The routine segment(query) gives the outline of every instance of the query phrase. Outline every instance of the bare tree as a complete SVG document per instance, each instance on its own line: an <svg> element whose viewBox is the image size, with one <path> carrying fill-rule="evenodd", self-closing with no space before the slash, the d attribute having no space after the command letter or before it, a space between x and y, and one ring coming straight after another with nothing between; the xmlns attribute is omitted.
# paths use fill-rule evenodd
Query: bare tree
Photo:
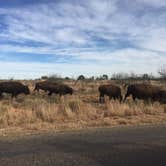
<svg viewBox="0 0 166 166"><path fill-rule="evenodd" d="M102 76L103 80L108 80L108 75L104 74Z"/></svg>
<svg viewBox="0 0 166 166"><path fill-rule="evenodd" d="M162 79L166 80L166 65L163 65L158 71L158 72L160 75Z"/></svg>
<svg viewBox="0 0 166 166"><path fill-rule="evenodd" d="M81 76L78 76L77 80L85 80L85 76L83 75L79 75Z"/></svg>

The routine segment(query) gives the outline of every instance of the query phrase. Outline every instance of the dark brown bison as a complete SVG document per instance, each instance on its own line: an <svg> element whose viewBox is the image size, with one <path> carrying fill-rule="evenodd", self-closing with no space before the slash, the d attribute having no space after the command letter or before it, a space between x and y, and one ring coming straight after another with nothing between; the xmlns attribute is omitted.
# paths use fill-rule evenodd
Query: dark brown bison
<svg viewBox="0 0 166 166"><path fill-rule="evenodd" d="M52 85L57 85L58 83L57 82L47 81L43 81L41 82L37 82L35 85L34 91L40 92L38 91L41 90L42 90L46 92L47 91L49 91L49 87Z"/></svg>
<svg viewBox="0 0 166 166"><path fill-rule="evenodd" d="M40 89L46 91L44 92L49 92L48 95L52 95L53 93L58 94L61 96L61 95L70 94L72 95L73 93L73 89L67 85L58 83L57 82L47 81L42 81L44 82L40 82L36 83L34 91L36 91L37 89L38 93Z"/></svg>
<svg viewBox="0 0 166 166"><path fill-rule="evenodd" d="M9 81L5 82L0 82L0 94L1 98L3 93L8 93L12 95L12 98L15 97L20 94L23 93L27 95L28 94L30 94L30 90L29 90L28 86L26 86L19 82Z"/></svg>
<svg viewBox="0 0 166 166"><path fill-rule="evenodd" d="M73 89L67 85L63 84L59 84L55 85L50 85L48 91L49 91L48 95L52 95L53 93L58 94L61 96L64 95L68 94L72 95L73 93Z"/></svg>
<svg viewBox="0 0 166 166"><path fill-rule="evenodd" d="M158 101L163 104L166 104L166 90L160 90L159 94L159 98Z"/></svg>
<svg viewBox="0 0 166 166"><path fill-rule="evenodd" d="M108 85L100 85L98 89L100 94L99 101L101 103L105 102L104 101L104 97L105 95L109 96L110 101L113 97L114 101L115 99L119 99L120 103L122 99L121 91L120 87L110 84L106 84Z"/></svg>
<svg viewBox="0 0 166 166"><path fill-rule="evenodd" d="M128 85L127 90L127 92L125 96L124 101L125 101L128 96L132 95L133 100L135 101L136 97L137 99L141 99L145 101L146 102L152 101L151 102L157 101L162 102L160 101L164 100L165 95L165 91L161 89L161 88L150 84L146 84L142 83L143 84L134 84Z"/></svg>

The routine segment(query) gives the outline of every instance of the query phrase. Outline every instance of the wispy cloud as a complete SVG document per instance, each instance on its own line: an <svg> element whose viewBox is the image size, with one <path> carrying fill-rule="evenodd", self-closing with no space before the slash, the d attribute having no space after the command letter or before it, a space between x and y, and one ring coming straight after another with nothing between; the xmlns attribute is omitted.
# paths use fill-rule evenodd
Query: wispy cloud
<svg viewBox="0 0 166 166"><path fill-rule="evenodd" d="M24 5L16 5L10 8L6 6L0 8L0 61L4 60L4 56L8 56L7 61L10 62L10 57L16 54L23 54L28 53L30 57L38 55L38 59L33 60L33 57L31 63L36 63L45 55L51 56L49 63L51 65L60 65L63 69L66 65L71 67L64 73L67 74L73 73L74 75L72 67L77 66L79 73L88 72L88 68L85 69L81 61L85 62L94 67L90 68L97 71L97 65L102 73L116 72L126 70L126 71L147 72L154 72L164 63L166 63L166 56L164 55L166 52L166 4L164 1L156 0L138 0L134 1L130 0L126 0L122 1L118 0L106 0L102 1L98 0L92 1L59 1L55 2L50 0L47 4L44 0L39 3ZM26 59L22 59L16 63L25 63ZM59 59L65 60L65 63L58 63ZM27 67L27 72L32 72ZM41 65L46 66L43 61ZM40 76L40 72L36 72ZM40 70L44 73L45 70Z"/></svg>

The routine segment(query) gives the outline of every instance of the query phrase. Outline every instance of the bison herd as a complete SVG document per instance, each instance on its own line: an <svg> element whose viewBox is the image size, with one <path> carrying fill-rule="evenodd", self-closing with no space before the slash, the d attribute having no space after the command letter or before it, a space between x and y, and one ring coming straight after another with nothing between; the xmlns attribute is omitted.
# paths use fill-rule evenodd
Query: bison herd
<svg viewBox="0 0 166 166"><path fill-rule="evenodd" d="M48 92L48 94L49 96L53 94L53 93L58 94L61 96L64 95L68 94L72 95L73 93L73 89L67 85L53 82L49 81L45 81L43 82L39 82L35 84L35 88L34 91L38 91L39 93L39 90L44 90L42 91ZM26 86L19 82L13 81L9 81L5 82L1 82L0 85L0 97L2 97L2 93L8 93L12 95L12 98L17 96L18 95L22 93L26 95L30 94L30 90L29 90L28 86Z"/></svg>
<svg viewBox="0 0 166 166"><path fill-rule="evenodd" d="M105 99L104 98L105 95L109 97L110 101L113 97L114 100L117 99L121 102L125 102L126 98L131 95L134 101L136 100L134 99L141 99L145 101L146 102L151 101L152 103L156 101L160 102L161 104L165 104L166 102L166 90L164 90L160 87L149 84L142 83L138 83L136 84L132 84L128 85L126 94L125 95L124 99L123 99L120 87L112 84L100 85L98 89L99 93L99 101L100 103L104 103ZM72 95L74 91L71 87L65 84L48 81L44 81L40 82L36 82L34 90L35 91L39 92L39 90L42 90L48 93L49 96L53 94L57 94L60 96L68 94ZM30 94L30 91L28 87L19 82L13 81L7 81L5 82L0 82L0 96L1 98L3 93L7 93L11 94L12 98L22 93L26 95Z"/></svg>
<svg viewBox="0 0 166 166"><path fill-rule="evenodd" d="M133 100L135 101L135 99L141 99L145 101L145 102L149 102L149 101L153 103L153 102L157 101L161 103L161 104L165 104L166 102L166 90L164 90L160 87L149 84L143 83L136 83L138 84L134 84L128 85L127 90L127 91L123 100L124 103L126 99L126 98L130 96L131 95ZM119 99L120 103L122 100L121 90L120 87L113 85L101 85L100 87L99 85L99 90L100 94L99 101L102 102L104 98L104 94L105 95L109 96L109 99L113 98L115 99Z"/></svg>

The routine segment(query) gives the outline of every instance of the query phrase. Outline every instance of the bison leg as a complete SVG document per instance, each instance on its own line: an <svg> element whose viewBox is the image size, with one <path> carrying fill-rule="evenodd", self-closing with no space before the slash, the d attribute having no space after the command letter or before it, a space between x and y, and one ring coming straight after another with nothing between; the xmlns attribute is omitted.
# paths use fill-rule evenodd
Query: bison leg
<svg viewBox="0 0 166 166"><path fill-rule="evenodd" d="M106 98L102 97L102 103L105 103L105 99Z"/></svg>
<svg viewBox="0 0 166 166"><path fill-rule="evenodd" d="M16 98L18 94L16 93L12 93L12 96L10 97L14 98L15 97Z"/></svg>
<svg viewBox="0 0 166 166"><path fill-rule="evenodd" d="M50 97L52 94L51 90L48 94Z"/></svg>
<svg viewBox="0 0 166 166"><path fill-rule="evenodd" d="M4 98L3 97L1 92L0 95L0 99Z"/></svg>
<svg viewBox="0 0 166 166"><path fill-rule="evenodd" d="M112 98L112 96L109 96L109 100L113 99Z"/></svg>
<svg viewBox="0 0 166 166"><path fill-rule="evenodd" d="M132 95L133 100L135 101L135 96Z"/></svg>
<svg viewBox="0 0 166 166"><path fill-rule="evenodd" d="M99 103L102 103L102 99L103 98L99 97Z"/></svg>
<svg viewBox="0 0 166 166"><path fill-rule="evenodd" d="M105 102L104 99L104 95L102 94L100 94L99 101L100 103L104 103Z"/></svg>
<svg viewBox="0 0 166 166"><path fill-rule="evenodd" d="M100 104L101 103L102 97L100 93L99 100Z"/></svg>
<svg viewBox="0 0 166 166"><path fill-rule="evenodd" d="M35 91L39 92L39 88L36 86L33 91Z"/></svg>
<svg viewBox="0 0 166 166"><path fill-rule="evenodd" d="M126 100L126 99L129 95L127 92L123 101L124 103Z"/></svg>
<svg viewBox="0 0 166 166"><path fill-rule="evenodd" d="M11 96L13 99L15 96L15 94L13 92Z"/></svg>
<svg viewBox="0 0 166 166"><path fill-rule="evenodd" d="M152 101L149 97L148 99L144 99L144 103L148 105L152 103L153 105L153 99Z"/></svg>
<svg viewBox="0 0 166 166"><path fill-rule="evenodd" d="M135 102L136 97L134 95L133 94L132 97Z"/></svg>
<svg viewBox="0 0 166 166"><path fill-rule="evenodd" d="M122 101L122 96L121 95L118 97L121 104Z"/></svg>

